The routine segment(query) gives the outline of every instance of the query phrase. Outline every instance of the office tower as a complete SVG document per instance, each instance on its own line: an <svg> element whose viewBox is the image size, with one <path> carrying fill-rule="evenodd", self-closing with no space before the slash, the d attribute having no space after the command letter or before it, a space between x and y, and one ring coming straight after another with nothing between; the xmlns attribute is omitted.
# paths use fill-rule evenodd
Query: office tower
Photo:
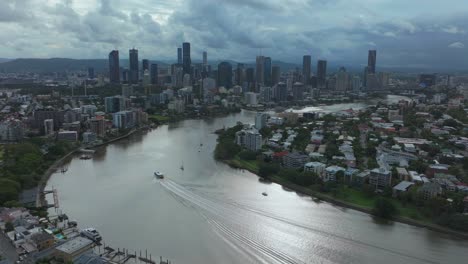
<svg viewBox="0 0 468 264"><path fill-rule="evenodd" d="M177 48L177 64L183 65L182 64L182 48Z"/></svg>
<svg viewBox="0 0 468 264"><path fill-rule="evenodd" d="M260 86L264 84L264 66L265 57L263 56L257 56L256 59L256 70L255 74L256 82L256 86Z"/></svg>
<svg viewBox="0 0 468 264"><path fill-rule="evenodd" d="M155 85L158 84L158 64L151 64L151 75L150 73L151 79L151 84Z"/></svg>
<svg viewBox="0 0 468 264"><path fill-rule="evenodd" d="M389 81L389 77L390 77L388 72L379 72L378 75L379 82L380 84L380 88L382 89L386 89L388 87Z"/></svg>
<svg viewBox="0 0 468 264"><path fill-rule="evenodd" d="M95 72L93 67L89 67L88 70L88 78L90 79L94 79L95 77Z"/></svg>
<svg viewBox="0 0 468 264"><path fill-rule="evenodd" d="M352 80L352 88L353 92L359 92L361 88L361 78L360 80L359 76L355 75Z"/></svg>
<svg viewBox="0 0 468 264"><path fill-rule="evenodd" d="M327 61L325 60L319 60L317 64L317 84L318 88L323 89L324 89L326 85L327 67Z"/></svg>
<svg viewBox="0 0 468 264"><path fill-rule="evenodd" d="M435 85L436 83L436 74L421 74L419 77L419 85L423 87L430 87Z"/></svg>
<svg viewBox="0 0 468 264"><path fill-rule="evenodd" d="M295 82L292 88L293 99L294 101L298 101L303 100L304 90L304 84L299 82Z"/></svg>
<svg viewBox="0 0 468 264"><path fill-rule="evenodd" d="M232 86L232 67L230 63L226 62L220 62L222 63L218 64L218 87L225 87L226 89L230 89Z"/></svg>
<svg viewBox="0 0 468 264"><path fill-rule="evenodd" d="M337 91L341 91L343 92L347 90L349 86L349 76L344 67L341 67L338 72L336 78L336 83L335 87Z"/></svg>
<svg viewBox="0 0 468 264"><path fill-rule="evenodd" d="M264 85L269 86L271 86L271 82L272 68L272 61L270 57L265 57L264 62Z"/></svg>
<svg viewBox="0 0 468 264"><path fill-rule="evenodd" d="M146 71L144 70L149 70L149 60L147 59L143 59L142 62L142 72Z"/></svg>
<svg viewBox="0 0 468 264"><path fill-rule="evenodd" d="M204 66L207 65L207 52L205 51L203 51L203 64Z"/></svg>
<svg viewBox="0 0 468 264"><path fill-rule="evenodd" d="M311 70L311 56L309 55L304 55L303 58L303 82L305 85L310 84Z"/></svg>
<svg viewBox="0 0 468 264"><path fill-rule="evenodd" d="M119 54L118 50L114 50L109 53L109 78L111 83L120 83L120 73L119 58Z"/></svg>
<svg viewBox="0 0 468 264"><path fill-rule="evenodd" d="M276 102L283 102L287 101L288 92L287 89L287 85L283 82L279 82L274 88L274 96L276 100Z"/></svg>
<svg viewBox="0 0 468 264"><path fill-rule="evenodd" d="M191 74L191 64L190 47L190 43L186 42L183 43L182 52L182 58L183 70L184 74Z"/></svg>
<svg viewBox="0 0 468 264"><path fill-rule="evenodd" d="M237 66L235 76L235 84L238 85L243 85L244 80L243 79L244 64L242 63L238 63Z"/></svg>
<svg viewBox="0 0 468 264"><path fill-rule="evenodd" d="M122 72L122 81L123 83L127 83L129 79L129 70L127 69L123 69Z"/></svg>
<svg viewBox="0 0 468 264"><path fill-rule="evenodd" d="M278 66L273 66L272 69L272 77L271 84L272 86L277 84L278 82L279 84L280 78L280 67Z"/></svg>
<svg viewBox="0 0 468 264"><path fill-rule="evenodd" d="M254 90L255 80L255 72L254 68L247 68L246 71L246 79L245 77L246 83L246 91L243 92L246 92L252 91Z"/></svg>
<svg viewBox="0 0 468 264"><path fill-rule="evenodd" d="M363 78L363 86L366 87L367 87L367 77L369 73L369 68L367 65L364 69Z"/></svg>
<svg viewBox="0 0 468 264"><path fill-rule="evenodd" d="M376 70L376 50L369 50L368 55L368 73L375 74Z"/></svg>
<svg viewBox="0 0 468 264"><path fill-rule="evenodd" d="M372 73L368 73L366 79L366 86L367 90L379 90L381 86L377 75Z"/></svg>
<svg viewBox="0 0 468 264"><path fill-rule="evenodd" d="M129 58L130 70L129 83L134 84L138 84L139 78L139 67L138 54L138 50L134 49L130 49L132 50L129 50Z"/></svg>

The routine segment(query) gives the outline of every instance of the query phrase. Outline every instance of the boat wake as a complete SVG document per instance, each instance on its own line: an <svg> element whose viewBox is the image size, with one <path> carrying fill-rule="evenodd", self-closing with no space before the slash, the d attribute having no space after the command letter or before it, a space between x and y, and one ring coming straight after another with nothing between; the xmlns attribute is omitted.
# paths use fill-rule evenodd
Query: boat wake
<svg viewBox="0 0 468 264"><path fill-rule="evenodd" d="M263 211L231 200L218 199L197 193L195 189L185 187L171 180L164 180L159 183L178 200L186 206L193 208L201 214L220 237L238 251L259 263L307 263L284 252L302 252L308 250L314 250L313 262L324 263L328 262L335 263L347 258L347 252L338 251L339 246L346 251L350 244L368 249L371 248L401 257L424 263L438 263L429 260L416 257L406 253L393 250L330 232ZM326 248L316 241L321 239L328 239L333 241L337 248ZM353 262L352 258L347 260ZM307 241L302 240L307 237Z"/></svg>

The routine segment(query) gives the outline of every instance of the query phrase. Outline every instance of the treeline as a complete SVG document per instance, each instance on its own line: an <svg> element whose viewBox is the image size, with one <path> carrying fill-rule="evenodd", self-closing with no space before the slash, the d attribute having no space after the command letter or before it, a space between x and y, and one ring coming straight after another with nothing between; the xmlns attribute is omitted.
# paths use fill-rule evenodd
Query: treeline
<svg viewBox="0 0 468 264"><path fill-rule="evenodd" d="M74 147L72 143L63 141L53 142L46 142L44 139L36 138L23 143L15 144L2 145L3 157L3 163L0 169L0 205L16 204L18 200L19 195L22 190L36 187L45 171L57 160L68 152ZM47 152L44 155L42 151Z"/></svg>

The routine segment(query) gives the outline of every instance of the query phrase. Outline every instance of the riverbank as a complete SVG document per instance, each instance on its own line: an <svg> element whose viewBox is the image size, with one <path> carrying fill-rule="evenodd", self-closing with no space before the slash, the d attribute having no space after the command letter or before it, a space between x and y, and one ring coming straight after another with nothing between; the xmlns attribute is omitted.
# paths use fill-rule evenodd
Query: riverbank
<svg viewBox="0 0 468 264"><path fill-rule="evenodd" d="M41 207L47 206L47 202L44 195L41 195L44 191L48 181L53 173L57 171L63 164L66 160L74 155L80 151L81 147L78 147L69 152L59 159L57 160L45 171L40 180L37 188L36 201L36 207L40 208ZM107 145L129 137L135 133L149 128L145 126L145 127L134 129L126 134L102 143L93 146L87 147L90 149L106 146Z"/></svg>
<svg viewBox="0 0 468 264"><path fill-rule="evenodd" d="M372 215L372 208L360 206L356 204L350 203L327 194L321 193L305 187L292 183L277 176L274 176L268 179L271 181L295 192L325 201L335 205L359 211L367 214ZM450 229L438 225L425 222L418 221L410 218L398 216L391 219L394 221L428 229L434 231L443 233L465 239L468 239L468 233L463 232ZM244 169L256 175L260 179L261 177L257 174L258 172L254 166L249 166L249 164L245 164L241 163L234 159L229 160L220 160L223 162L233 168L240 169Z"/></svg>

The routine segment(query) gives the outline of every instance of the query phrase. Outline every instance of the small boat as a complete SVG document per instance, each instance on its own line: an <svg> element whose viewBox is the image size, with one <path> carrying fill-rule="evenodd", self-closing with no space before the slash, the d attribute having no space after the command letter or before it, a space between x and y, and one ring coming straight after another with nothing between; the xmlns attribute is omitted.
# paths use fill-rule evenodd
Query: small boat
<svg viewBox="0 0 468 264"><path fill-rule="evenodd" d="M200 143L200 147L204 146L203 145L203 143Z"/></svg>
<svg viewBox="0 0 468 264"><path fill-rule="evenodd" d="M262 194L263 196L267 196L269 195L265 192L263 192Z"/></svg>
<svg viewBox="0 0 468 264"><path fill-rule="evenodd" d="M183 165L179 168L183 171L184 170L184 166Z"/></svg>
<svg viewBox="0 0 468 264"><path fill-rule="evenodd" d="M91 156L87 155L81 155L80 159L83 160L87 160L91 159Z"/></svg>
<svg viewBox="0 0 468 264"><path fill-rule="evenodd" d="M158 171L153 173L155 174L154 175L159 179L163 179L164 178L164 174Z"/></svg>

